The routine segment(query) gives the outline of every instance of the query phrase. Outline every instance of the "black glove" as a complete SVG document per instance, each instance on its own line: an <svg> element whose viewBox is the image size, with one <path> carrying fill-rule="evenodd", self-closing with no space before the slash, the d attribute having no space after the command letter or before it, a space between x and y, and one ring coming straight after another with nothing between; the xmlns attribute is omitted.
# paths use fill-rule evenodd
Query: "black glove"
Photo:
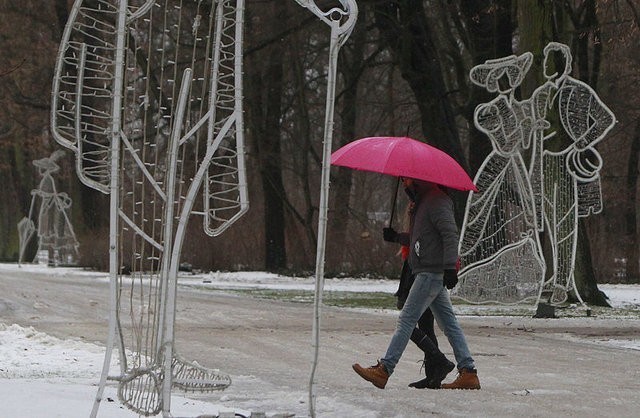
<svg viewBox="0 0 640 418"><path fill-rule="evenodd" d="M450 290L454 288L458 282L458 278L457 271L454 269L446 269L444 272L443 283L446 288Z"/></svg>
<svg viewBox="0 0 640 418"><path fill-rule="evenodd" d="M387 228L383 228L383 237L384 241L391 242L397 242L397 238L398 234L394 229L390 227L385 227Z"/></svg>

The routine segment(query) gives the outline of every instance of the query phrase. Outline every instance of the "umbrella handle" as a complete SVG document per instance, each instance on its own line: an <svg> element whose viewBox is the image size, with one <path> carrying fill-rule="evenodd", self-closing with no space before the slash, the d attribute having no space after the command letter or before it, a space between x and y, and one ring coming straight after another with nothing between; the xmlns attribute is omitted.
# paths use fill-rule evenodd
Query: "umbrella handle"
<svg viewBox="0 0 640 418"><path fill-rule="evenodd" d="M400 181L400 177L398 177L397 180L395 190L393 194L393 196L391 206L391 213L388 226L390 229L392 226L395 212L397 197Z"/></svg>

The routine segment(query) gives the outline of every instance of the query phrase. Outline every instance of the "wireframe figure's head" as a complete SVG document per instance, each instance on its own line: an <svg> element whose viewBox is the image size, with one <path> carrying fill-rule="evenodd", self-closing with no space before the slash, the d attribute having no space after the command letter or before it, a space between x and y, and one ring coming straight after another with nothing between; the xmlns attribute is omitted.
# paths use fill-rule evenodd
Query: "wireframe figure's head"
<svg viewBox="0 0 640 418"><path fill-rule="evenodd" d="M469 75L471 81L475 84L484 88L490 92L498 92L502 94L507 94L520 85L529 69L530 68L533 56L529 51L519 56L513 55L501 58L488 60L472 68Z"/></svg>
<svg viewBox="0 0 640 418"><path fill-rule="evenodd" d="M544 49L544 59L543 68L545 79L560 79L570 74L572 70L572 55L569 47L564 44L556 42L550 42ZM559 74L558 69L562 68L562 74Z"/></svg>
<svg viewBox="0 0 640 418"><path fill-rule="evenodd" d="M60 166L55 162L64 155L64 152L60 150L56 150L48 157L32 161L33 165L37 167L40 175L44 176L44 175L58 172L60 170Z"/></svg>

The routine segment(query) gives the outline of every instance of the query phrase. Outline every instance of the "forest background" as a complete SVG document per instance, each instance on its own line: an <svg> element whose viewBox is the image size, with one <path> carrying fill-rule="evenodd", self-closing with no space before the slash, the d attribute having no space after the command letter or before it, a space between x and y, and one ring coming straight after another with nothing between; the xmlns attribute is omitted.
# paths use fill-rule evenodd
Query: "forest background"
<svg viewBox="0 0 640 418"><path fill-rule="evenodd" d="M542 48L552 40L569 45L574 56L572 76L588 83L617 117L617 125L597 147L605 162L601 172L604 206L601 214L581 219L576 278L583 298L597 302L597 283L640 283L640 257L637 201L640 140L640 4L637 0L358 0L359 16L355 30L340 52L333 149L365 136L410 136L428 142L452 154L473 176L492 147L488 139L472 126L475 106L492 98L468 80L469 69L486 60L531 51L535 60L517 95L525 99L542 81ZM182 253L182 261L202 270L260 270L301 273L313 271L315 261L329 34L328 27L293 0L247 0L244 52L245 117L250 211L220 237L210 238L203 233L200 222L190 222L190 231ZM41 179L32 162L60 149L50 133L51 85L58 48L73 0L0 0L0 261L17 261L19 245L17 222L29 213L31 193ZM391 177L332 167L325 271L327 275L398 275L400 265L396 247L382 241L381 229L388 224L396 181ZM73 200L72 220L80 245L80 266L108 270L108 197L81 184L74 173L74 157L67 151L56 177L58 191L67 192ZM467 194L454 192L458 212L462 217ZM316 1L325 10L340 3L332 0ZM403 216L397 215L394 227L402 230ZM182 7L193 7L198 1L182 0ZM395 212L404 213L401 202Z"/></svg>

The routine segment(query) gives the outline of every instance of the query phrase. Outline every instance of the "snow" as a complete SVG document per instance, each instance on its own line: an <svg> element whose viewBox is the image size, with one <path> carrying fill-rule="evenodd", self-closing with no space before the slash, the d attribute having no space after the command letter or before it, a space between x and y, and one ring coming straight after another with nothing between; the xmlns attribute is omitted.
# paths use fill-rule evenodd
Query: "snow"
<svg viewBox="0 0 640 418"><path fill-rule="evenodd" d="M59 339L37 331L31 327L26 328L16 325L0 324L0 391L4 400L0 405L0 417L55 417L66 418L85 417L89 415L96 392L104 356L104 347L79 341ZM179 415L194 416L231 410L178 396L174 396L171 401ZM99 417L131 417L132 413L120 405L113 388L107 387L105 393L106 402L101 403ZM115 360L112 365L117 366Z"/></svg>
<svg viewBox="0 0 640 418"><path fill-rule="evenodd" d="M3 319L0 314L0 391L3 400L0 404L0 417L61 418L88 417L96 393L104 356L104 347L73 339L62 340L40 332L30 327L26 328L13 324L2 323ZM233 273L213 272L206 274L187 275L181 278L181 284L193 287L214 285L218 288L291 289L313 290L315 285L312 277L288 277L262 272L243 272ZM216 416L222 412L229 412L249 416L250 411L205 402L174 393L171 404L173 416ZM342 278L325 280L325 290L363 292L383 292L392 293L396 290L397 282L392 280L370 280ZM613 308L636 310L640 308L640 285L599 285L600 289L608 295ZM99 416L107 418L132 417L133 413L121 405L112 386L107 385L103 402L100 407ZM76 275L88 275L98 280L108 280L106 273L86 272L79 269L56 268L34 265L25 265L19 268L55 275L67 274L71 271ZM284 412L293 402L301 402L300 395L283 391L264 395L280 401ZM593 343L640 350L640 341L607 339ZM235 385L246 386L259 385L252 376L231 376ZM335 410L339 410L347 416L357 416L361 411L349 411L349 405L336 405ZM20 267L11 264L0 264L0 270L7 273ZM321 402L332 402L323 398ZM524 396L530 393L518 393Z"/></svg>

